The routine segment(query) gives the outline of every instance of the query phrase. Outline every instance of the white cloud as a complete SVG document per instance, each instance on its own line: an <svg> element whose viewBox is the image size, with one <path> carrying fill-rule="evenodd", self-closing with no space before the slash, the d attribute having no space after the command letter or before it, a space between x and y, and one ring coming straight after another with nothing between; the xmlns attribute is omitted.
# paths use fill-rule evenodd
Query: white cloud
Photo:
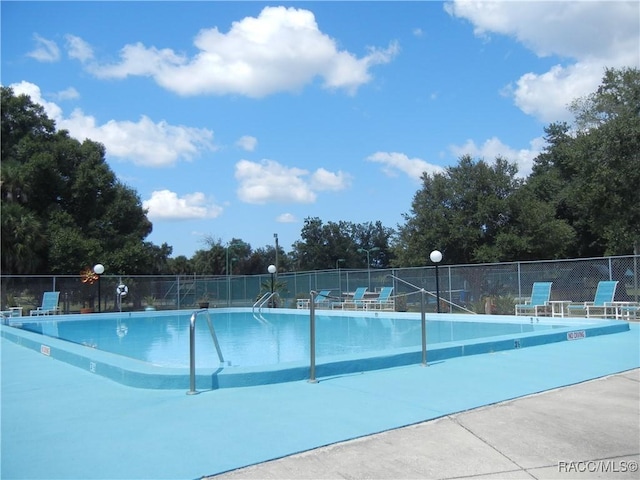
<svg viewBox="0 0 640 480"><path fill-rule="evenodd" d="M518 176L525 177L531 173L534 159L541 153L545 143L544 138L538 137L531 141L529 149L524 149L516 150L503 143L496 137L492 137L484 142L481 146L477 146L474 141L468 140L462 145L459 146L453 145L449 147L452 154L459 158L466 155L476 158L482 158L489 163L492 163L497 157L501 157L512 163L516 163L518 167Z"/></svg>
<svg viewBox="0 0 640 480"><path fill-rule="evenodd" d="M293 214L289 213L284 213L280 215L276 218L276 222L281 223L294 223L298 221L297 219Z"/></svg>
<svg viewBox="0 0 640 480"><path fill-rule="evenodd" d="M515 86L511 85L506 91L511 93L517 106L525 113L533 116L546 123L561 121L570 121L574 118L567 107L573 99L584 96L595 91L600 83L604 71L602 66L597 64L578 63L567 67L555 66L547 72L542 74L527 73L518 79Z"/></svg>
<svg viewBox="0 0 640 480"><path fill-rule="evenodd" d="M54 95L57 100L62 101L76 99L80 97L79 93L75 88L71 87L70 87L66 89L58 92Z"/></svg>
<svg viewBox="0 0 640 480"><path fill-rule="evenodd" d="M241 160L236 165L235 177L239 181L238 196L243 202L255 204L276 203L314 203L317 198L317 191L326 190L340 190L348 187L348 175L341 172L333 173L319 168L311 177L308 182L309 171L293 167L289 168L273 160L263 160L259 163L252 162L247 160Z"/></svg>
<svg viewBox="0 0 640 480"><path fill-rule="evenodd" d="M57 62L60 58L60 52L56 42L44 38L37 34L34 34L34 38L36 45L35 49L28 53L26 55L40 62Z"/></svg>
<svg viewBox="0 0 640 480"><path fill-rule="evenodd" d="M420 181L424 171L430 174L439 173L443 171L442 167L436 166L418 158L409 158L406 154L395 152L376 152L365 159L368 161L383 164L382 171L389 176L397 176L398 172L405 174L415 180Z"/></svg>
<svg viewBox="0 0 640 480"><path fill-rule="evenodd" d="M76 59L84 63L92 59L93 59L93 50L91 46L80 37L69 34L65 36L67 44L67 53L70 58Z"/></svg>
<svg viewBox="0 0 640 480"><path fill-rule="evenodd" d="M264 160L260 163L251 162L247 160L241 160L236 165L235 177L240 183L238 190L238 195L241 200L248 203L262 204L270 202L293 203L313 203L316 199L316 195L302 177L308 175L308 171L296 168L288 168L272 160Z"/></svg>
<svg viewBox="0 0 640 480"><path fill-rule="evenodd" d="M638 15L638 5L636 1L624 2L593 1L571 2L528 2L510 1L502 2L490 1L462 0L449 3L444 7L450 14L467 19L473 24L476 35L487 35L492 32L513 37L539 56L559 55L571 58L597 57L602 58L614 57L625 53L617 51L623 46L634 47L637 53Z"/></svg>
<svg viewBox="0 0 640 480"><path fill-rule="evenodd" d="M351 93L371 79L370 67L390 62L399 51L398 44L392 41L386 49L369 48L367 54L360 58L349 52L338 50L335 40L320 31L312 12L302 9L279 7L264 7L258 17L248 17L233 23L228 33L221 33L216 27L199 31L193 43L200 50L192 59L169 48L160 49L139 43L126 45L120 52L120 63L100 65L94 62L88 69L99 78L125 78L129 76L150 76L162 87L182 95L217 94L237 94L257 98L283 91L298 91L317 77L322 77L325 88L344 89Z"/></svg>
<svg viewBox="0 0 640 480"><path fill-rule="evenodd" d="M566 65L556 65L547 72L530 72L521 76L508 90L513 96L515 104L525 112L545 122L551 122L572 119L566 107L575 98L584 96L594 91L601 82L605 67L640 66L638 40L640 33L637 1L627 2L509 2L456 1L445 4L445 9L452 15L469 20L474 26L475 33L480 36L496 33L513 37L539 56L555 55L573 62Z"/></svg>
<svg viewBox="0 0 640 480"><path fill-rule="evenodd" d="M313 189L319 191L329 190L332 191L338 191L343 190L351 184L351 176L341 171L335 172L330 172L323 168L319 168L313 174L311 178L311 184Z"/></svg>
<svg viewBox="0 0 640 480"><path fill-rule="evenodd" d="M222 207L216 205L206 198L205 193L198 192L187 194L182 197L178 197L176 193L169 190L153 191L150 199L143 201L143 208L148 209L148 217L152 220L183 220L213 218L218 217L222 212Z"/></svg>
<svg viewBox="0 0 640 480"><path fill-rule="evenodd" d="M257 145L257 140L255 137L246 135L247 136L242 136L236 143L236 145L246 151L254 151Z"/></svg>
<svg viewBox="0 0 640 480"><path fill-rule="evenodd" d="M64 116L62 110L57 104L44 100L38 86L28 82L10 85L16 94L24 93L30 96L33 102L41 104L49 117L55 121L58 128L68 130L71 136L81 141L88 138L106 145L107 155L129 160L138 165L150 167L162 167L171 166L181 160L190 160L204 150L214 150L212 130L201 129L177 125L171 125L164 121L154 122L144 115L136 122L111 120L103 124L98 124L95 118L84 113L79 109L74 110L68 118Z"/></svg>
<svg viewBox="0 0 640 480"><path fill-rule="evenodd" d="M164 121L154 122L144 115L136 122L111 120L99 126L94 117L85 115L81 110L77 109L72 112L71 116L58 122L59 127L69 130L77 138L90 138L105 145L110 156L131 160L136 165L151 167L163 167L172 166L180 160L190 160L203 149L213 149L212 142L213 134L210 130L171 125Z"/></svg>

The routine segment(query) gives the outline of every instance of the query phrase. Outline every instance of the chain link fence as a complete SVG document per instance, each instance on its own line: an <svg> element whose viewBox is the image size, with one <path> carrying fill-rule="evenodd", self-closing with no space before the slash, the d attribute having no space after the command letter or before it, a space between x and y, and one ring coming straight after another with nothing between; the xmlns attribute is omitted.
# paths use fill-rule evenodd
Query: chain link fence
<svg viewBox="0 0 640 480"><path fill-rule="evenodd" d="M468 265L442 265L438 267L438 289L436 285L436 266L407 268L354 270L343 269L244 276L180 275L150 276L114 276L106 272L93 284L83 283L81 275L31 276L0 275L2 310L21 306L24 316L41 304L43 292L60 291L60 310L64 313L76 313L81 311L131 311L149 309L163 310L196 308L201 301L208 301L210 308L229 307L251 307L265 293L273 290L279 293L279 307L296 308L297 299L309 298L310 291L330 290L332 296L338 299L360 287L367 287L369 292L376 292L385 286L393 286L396 311L419 311L420 296L416 294L419 288L428 291L428 310L436 310L436 295L441 299L441 312L470 310L476 313L514 314L514 306L530 296L533 283L539 281L553 281L551 300L592 301L599 280L619 280L615 301L638 301L640 293L639 279L640 267L640 255L584 259ZM129 288L119 307L117 289L121 283Z"/></svg>

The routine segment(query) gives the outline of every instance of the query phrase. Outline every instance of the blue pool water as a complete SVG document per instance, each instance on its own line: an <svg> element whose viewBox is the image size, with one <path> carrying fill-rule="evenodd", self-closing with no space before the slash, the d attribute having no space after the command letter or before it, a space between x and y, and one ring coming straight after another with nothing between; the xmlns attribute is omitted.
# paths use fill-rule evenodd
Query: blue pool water
<svg viewBox="0 0 640 480"><path fill-rule="evenodd" d="M103 315L84 320L80 318L60 321L53 318L21 323L24 329L163 367L189 367L189 328L191 312L182 311L170 314L149 314L142 316L125 314ZM306 361L310 354L309 314L267 313L257 320L251 312L220 312L213 310L209 315L217 335L226 366L258 366ZM318 360L339 355L362 355L421 346L421 323L416 316L395 318L387 315L352 316L324 315L316 314L316 355ZM521 317L514 321L491 321L477 316L471 319L431 320L427 321L427 340L430 345L489 337L545 331L563 327L563 325ZM196 367L215 367L220 364L205 317L201 315L196 323Z"/></svg>

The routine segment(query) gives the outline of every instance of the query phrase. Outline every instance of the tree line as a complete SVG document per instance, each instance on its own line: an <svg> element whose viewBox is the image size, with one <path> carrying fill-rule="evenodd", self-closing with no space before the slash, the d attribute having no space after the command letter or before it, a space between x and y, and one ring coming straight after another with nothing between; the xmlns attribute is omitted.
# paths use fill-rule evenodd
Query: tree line
<svg viewBox="0 0 640 480"><path fill-rule="evenodd" d="M172 247L165 243L159 246L145 240L152 228L137 192L118 180L106 162L104 145L87 139L83 143L71 138L66 130L56 130L55 123L26 95L15 95L10 88L2 87L1 98L1 241L3 274L73 274L88 266L97 258L109 266L109 271L118 274L263 274L276 258L280 272L340 268L393 267L428 265L429 252L436 248L444 252L444 263L457 264L620 255L640 252L640 71L636 68L607 69L596 92L573 101L570 107L575 119L573 123L556 122L545 127L546 148L534 161L531 175L519 178L516 164L500 156L491 162L466 155L440 173L423 175L408 212L402 215L405 223L389 229L378 222L359 223L305 218L300 237L287 252L272 245L255 248L237 237L225 244L211 235L192 257L172 256Z"/></svg>

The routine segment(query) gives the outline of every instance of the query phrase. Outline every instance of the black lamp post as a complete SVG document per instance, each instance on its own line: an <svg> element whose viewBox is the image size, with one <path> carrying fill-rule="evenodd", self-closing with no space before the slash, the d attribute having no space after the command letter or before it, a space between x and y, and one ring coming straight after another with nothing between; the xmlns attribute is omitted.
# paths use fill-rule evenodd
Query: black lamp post
<svg viewBox="0 0 640 480"><path fill-rule="evenodd" d="M274 233L275 247L275 262L276 272L278 269L278 251L279 247L278 240L278 234L276 233Z"/></svg>
<svg viewBox="0 0 640 480"><path fill-rule="evenodd" d="M105 269L103 265L99 263L93 267L93 272L97 275L98 291L98 312L101 312L101 294L100 279L100 275L104 274Z"/></svg>
<svg viewBox="0 0 640 480"><path fill-rule="evenodd" d="M430 253L430 260L435 264L436 286L436 309L437 313L440 313L440 299L439 286L438 263L443 259L442 254L439 250L435 250Z"/></svg>
<svg viewBox="0 0 640 480"><path fill-rule="evenodd" d="M274 297L274 292L275 288L274 283L274 275L278 269L272 264L268 266L268 272L270 273L271 277L271 295L269 298L269 306L276 307L276 303Z"/></svg>

